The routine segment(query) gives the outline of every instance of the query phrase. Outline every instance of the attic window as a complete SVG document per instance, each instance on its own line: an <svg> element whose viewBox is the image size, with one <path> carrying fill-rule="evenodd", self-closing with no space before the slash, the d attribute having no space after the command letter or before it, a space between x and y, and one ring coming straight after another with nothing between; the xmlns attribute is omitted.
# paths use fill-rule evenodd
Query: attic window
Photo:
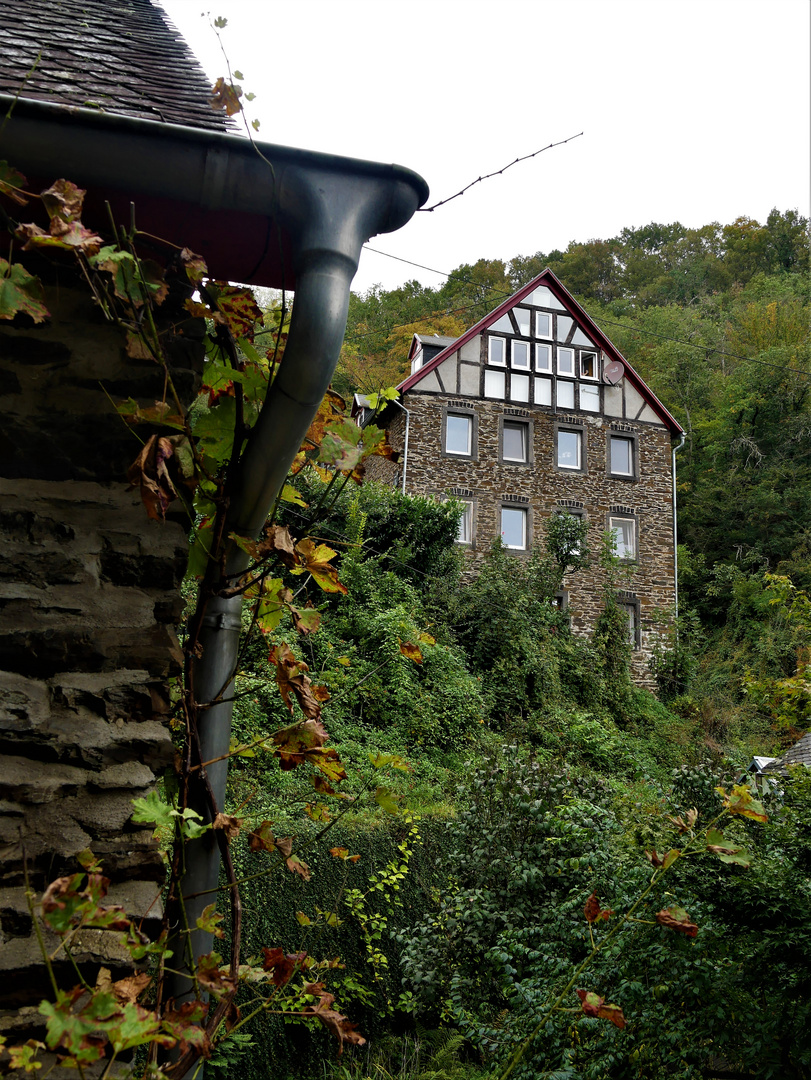
<svg viewBox="0 0 811 1080"><path fill-rule="evenodd" d="M519 340L512 340L512 351L511 360L513 368L528 371L530 368L530 343Z"/></svg>
<svg viewBox="0 0 811 1080"><path fill-rule="evenodd" d="M501 366L506 366L506 344L505 339L491 336L488 340L488 363L492 365Z"/></svg>
<svg viewBox="0 0 811 1080"><path fill-rule="evenodd" d="M552 315L544 312L535 312L535 336L541 338L552 339Z"/></svg>
<svg viewBox="0 0 811 1080"><path fill-rule="evenodd" d="M517 322L519 334L524 337L530 337L530 330L531 314L529 310L519 307L513 308L513 314Z"/></svg>
<svg viewBox="0 0 811 1080"><path fill-rule="evenodd" d="M552 372L552 349L551 345L543 344L538 343L535 347L535 371Z"/></svg>

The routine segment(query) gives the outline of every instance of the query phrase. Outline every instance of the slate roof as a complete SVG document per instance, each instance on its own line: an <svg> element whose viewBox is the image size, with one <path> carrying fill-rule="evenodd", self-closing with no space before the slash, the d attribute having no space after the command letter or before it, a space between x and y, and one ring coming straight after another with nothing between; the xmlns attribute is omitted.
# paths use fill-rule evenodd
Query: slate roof
<svg viewBox="0 0 811 1080"><path fill-rule="evenodd" d="M127 116L221 132L234 132L235 127L222 112L215 112L208 103L211 84L191 50L162 9L150 0L0 0L0 93L15 95L25 80L20 96ZM40 50L42 55L35 70L31 73Z"/></svg>
<svg viewBox="0 0 811 1080"><path fill-rule="evenodd" d="M764 768L763 772L773 772L777 771L785 772L785 766L801 764L811 769L811 733L807 733L780 757L774 760Z"/></svg>

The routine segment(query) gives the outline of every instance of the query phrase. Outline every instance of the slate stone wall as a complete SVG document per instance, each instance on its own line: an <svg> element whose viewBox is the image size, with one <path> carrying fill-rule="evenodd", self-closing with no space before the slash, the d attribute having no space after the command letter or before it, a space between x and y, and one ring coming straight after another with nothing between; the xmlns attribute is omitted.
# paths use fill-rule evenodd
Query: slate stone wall
<svg viewBox="0 0 811 1080"><path fill-rule="evenodd" d="M122 332L105 321L82 286L65 275L47 287L46 302L54 318L42 325L0 323L0 545L0 920L0 1029L15 1038L32 1023L34 1006L48 990L24 895L24 869L38 892L53 878L78 870L74 855L88 847L101 859L112 884L110 899L151 924L162 916L158 897L166 870L148 828L131 823L131 798L146 795L174 754L168 728L171 680L180 669L181 655L174 629L183 607L179 587L186 561L186 533L181 521L149 522L138 495L126 486L126 469L138 454L139 443L115 412L109 400L132 396L149 405L163 395L163 374L156 364L127 357ZM202 365L203 345L191 324L168 341L175 382L186 399L194 393ZM92 979L100 964L113 968L125 960L110 932L85 932L76 950ZM182 320L181 309L168 301L162 316ZM68 971L65 986L77 981Z"/></svg>
<svg viewBox="0 0 811 1080"><path fill-rule="evenodd" d="M411 392L403 402L410 414L407 489L411 494L455 495L473 501L473 542L466 550L474 572L500 530L500 512L503 504L527 507L530 545L543 539L546 521L556 509L582 510L589 525L589 548L596 564L564 581L573 631L590 635L602 606L603 573L596 563L609 515L613 512L636 518L638 558L627 564L628 581L622 585L628 600L638 602L640 621L639 647L632 658L632 674L639 685L654 687L647 665L651 647L663 624L656 613L672 607L675 598L672 511L671 446L668 429L661 425L583 413L563 416L532 407L516 408L502 402ZM555 425L564 421L584 428L587 472L578 473L556 470ZM638 438L638 479L630 480L607 476L607 449L610 432ZM449 409L474 415L473 454L468 458L443 453L443 417ZM500 429L504 419L525 421L531 425L531 450L526 465L501 460ZM367 476L394 485L403 466L372 458ZM404 419L400 411L392 419L388 435L395 449L403 449Z"/></svg>

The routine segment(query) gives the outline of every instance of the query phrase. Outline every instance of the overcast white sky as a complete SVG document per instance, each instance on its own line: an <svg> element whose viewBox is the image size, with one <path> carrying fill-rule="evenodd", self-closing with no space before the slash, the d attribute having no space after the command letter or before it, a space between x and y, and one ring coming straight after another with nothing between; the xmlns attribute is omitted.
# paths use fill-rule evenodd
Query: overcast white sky
<svg viewBox="0 0 811 1080"><path fill-rule="evenodd" d="M679 220L687 227L748 216L763 222L773 206L809 215L811 195L810 0L469 0L162 0L212 79L225 71L222 56L204 11L229 20L222 37L233 67L243 72L245 89L257 95L248 108L265 141L409 166L429 181L432 202L450 195L474 179L553 142L584 132L581 137L520 164L433 213L420 213L400 231L371 241L380 250L445 272L483 257L504 259L618 234L621 227ZM362 290L377 282L390 289L413 277L435 287L443 278L365 250L353 288Z"/></svg>

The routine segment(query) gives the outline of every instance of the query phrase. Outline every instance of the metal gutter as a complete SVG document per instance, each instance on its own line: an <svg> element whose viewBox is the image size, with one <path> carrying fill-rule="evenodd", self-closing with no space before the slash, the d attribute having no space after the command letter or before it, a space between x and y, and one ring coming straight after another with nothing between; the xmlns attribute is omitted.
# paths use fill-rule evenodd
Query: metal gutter
<svg viewBox="0 0 811 1080"><path fill-rule="evenodd" d="M89 189L83 223L102 232L110 228L104 200L109 198L117 221L128 222L131 201L142 226L172 242L200 251L215 276L245 283L296 289L291 324L282 364L242 454L225 534L259 535L332 376L345 332L350 287L363 244L376 234L401 228L430 194L424 180L409 169L248 141L239 137L58 105L0 95L0 115L13 108L0 140L3 157L31 179L49 184L61 176ZM209 601L200 638L201 656L194 664L195 694L201 704L230 697L238 652L242 601L239 597ZM181 886L188 925L193 928L204 907L217 897L220 854L210 832L186 846L186 871ZM199 714L202 762L228 753L233 700L222 700ZM224 807L227 759L206 767L207 777L219 807ZM226 574L237 575L248 566L248 557L233 543L226 553ZM213 935L194 929L190 934L194 957L212 951ZM181 999L193 990L188 974L175 975L169 993ZM208 817L201 781L196 780L190 805Z"/></svg>
<svg viewBox="0 0 811 1080"><path fill-rule="evenodd" d="M675 619L678 620L679 612L678 556L677 523L677 494L676 471L676 454L685 446L686 434L682 431L679 444L672 448L672 504L673 526L674 566L674 607ZM676 620L676 640L678 643L678 624Z"/></svg>
<svg viewBox="0 0 811 1080"><path fill-rule="evenodd" d="M407 471L409 440L410 418L410 413L400 401L395 400L391 403L400 408L405 414L404 446L403 453L403 460L402 481L401 486L403 495L406 495Z"/></svg>

